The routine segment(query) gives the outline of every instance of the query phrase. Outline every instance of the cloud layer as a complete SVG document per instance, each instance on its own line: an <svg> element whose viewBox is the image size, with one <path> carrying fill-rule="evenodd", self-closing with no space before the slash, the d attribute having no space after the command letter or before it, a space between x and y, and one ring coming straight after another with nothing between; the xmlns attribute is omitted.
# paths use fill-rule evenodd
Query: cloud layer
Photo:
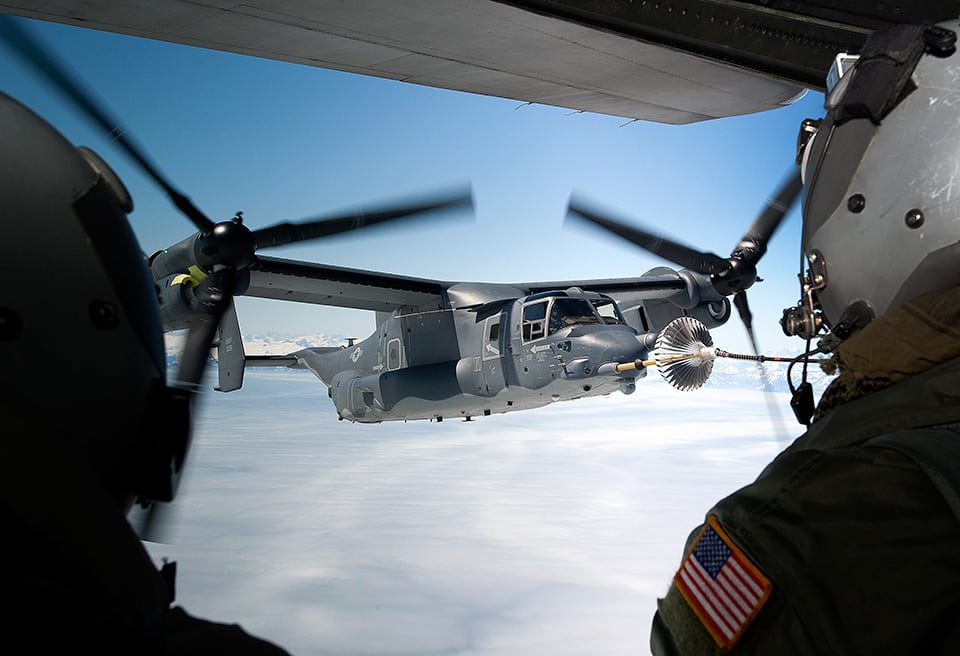
<svg viewBox="0 0 960 656"><path fill-rule="evenodd" d="M300 655L399 655L633 654L646 652L656 598L664 592L678 564L686 538L714 501L752 480L780 448L762 391L704 389L684 394L657 380L646 381L634 395L569 402L538 410L458 422L361 425L338 422L322 385L308 374L251 371L241 391L203 397L187 472L173 511L168 544L148 544L155 557L178 560L178 602L194 614L219 621L234 621ZM777 394L776 403L787 409L786 395Z"/></svg>

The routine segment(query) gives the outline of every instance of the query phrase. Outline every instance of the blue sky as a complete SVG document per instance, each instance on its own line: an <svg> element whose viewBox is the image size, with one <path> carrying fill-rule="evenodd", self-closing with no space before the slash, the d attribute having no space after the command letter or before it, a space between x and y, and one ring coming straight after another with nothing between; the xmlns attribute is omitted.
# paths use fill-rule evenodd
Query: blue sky
<svg viewBox="0 0 960 656"><path fill-rule="evenodd" d="M469 183L476 202L473 220L452 220L263 251L270 255L437 279L506 282L633 276L667 263L627 244L563 220L571 193L694 247L727 256L792 165L797 131L803 118L822 116L822 94L811 93L794 105L765 113L682 126L655 124L402 83L46 23L25 21L25 25L49 46L101 100L175 185L213 220L228 219L240 210L251 228L327 215ZM4 91L32 107L78 145L91 146L114 167L133 194L135 208L130 220L145 252L152 252L181 240L194 230L154 185L55 90L0 45L0 78ZM799 350L804 343L783 336L777 323L783 310L799 298L800 218L796 208L782 225L759 269L763 280L748 293L762 351ZM242 331L296 335L322 333L367 336L374 328L372 314L239 298L238 308ZM748 352L743 328L736 317L713 333L715 344L731 351Z"/></svg>

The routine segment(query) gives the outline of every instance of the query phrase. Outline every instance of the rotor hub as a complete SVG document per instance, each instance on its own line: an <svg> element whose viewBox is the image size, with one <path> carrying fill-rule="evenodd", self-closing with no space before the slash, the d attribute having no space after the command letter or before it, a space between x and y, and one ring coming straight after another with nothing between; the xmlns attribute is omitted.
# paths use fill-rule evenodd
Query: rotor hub
<svg viewBox="0 0 960 656"><path fill-rule="evenodd" d="M218 266L223 266L241 269L248 267L255 261L255 239L253 234L247 227L237 220L231 220L218 223L211 232L200 237L197 243L197 257L199 265L209 271Z"/></svg>

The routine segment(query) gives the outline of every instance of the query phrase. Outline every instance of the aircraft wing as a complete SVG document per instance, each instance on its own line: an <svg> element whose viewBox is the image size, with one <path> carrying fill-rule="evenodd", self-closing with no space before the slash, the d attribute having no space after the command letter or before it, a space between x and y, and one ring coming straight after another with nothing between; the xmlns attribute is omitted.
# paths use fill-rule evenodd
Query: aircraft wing
<svg viewBox="0 0 960 656"><path fill-rule="evenodd" d="M668 267L658 267L638 277L624 278L509 283L451 282L355 269L273 257L260 256L250 270L250 285L241 295L262 298L366 310L388 312L402 306L428 307L434 304L438 309L450 305L460 307L479 304L494 299L514 298L530 294L576 287L609 295L619 302L667 298L693 286L703 286L708 278L686 271L678 272Z"/></svg>
<svg viewBox="0 0 960 656"><path fill-rule="evenodd" d="M217 50L594 113L675 124L764 111L789 104L809 89L824 90L824 77L836 53L857 51L872 30L896 22L938 22L956 17L956 0L918 0L908 3L852 3L835 0L801 3L790 0L685 0L681 2L657 2L557 0L353 0L346 2L307 0L246 0L242 4L215 0L167 0L163 2L130 2L126 0L0 0L0 11L9 14Z"/></svg>
<svg viewBox="0 0 960 656"><path fill-rule="evenodd" d="M388 312L405 305L424 306L435 304L440 307L447 284L440 281L340 267L273 257L260 256L250 270L250 285L243 295L264 298L348 308Z"/></svg>
<svg viewBox="0 0 960 656"><path fill-rule="evenodd" d="M617 298L635 296L646 299L670 296L688 287L687 281L674 270L666 267L661 267L639 277L630 278L554 281L547 281L535 283L525 283L521 285L531 294L577 287L589 291L599 292Z"/></svg>

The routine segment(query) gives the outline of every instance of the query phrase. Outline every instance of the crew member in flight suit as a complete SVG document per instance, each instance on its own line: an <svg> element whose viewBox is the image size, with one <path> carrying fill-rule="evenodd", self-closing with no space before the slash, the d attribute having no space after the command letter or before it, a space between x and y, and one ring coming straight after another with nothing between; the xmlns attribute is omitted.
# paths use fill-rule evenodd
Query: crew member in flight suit
<svg viewBox="0 0 960 656"><path fill-rule="evenodd" d="M175 604L172 564L157 567L127 519L135 499L161 499L172 494L173 455L186 447L190 428L188 396L166 384L166 366L156 289L125 214L132 209L126 189L94 153L76 148L25 106L0 93L0 221L3 227L0 254L0 456L4 471L0 479L0 574L5 608L0 617L0 652L7 654L248 654L282 656L288 652L243 630L239 625L196 618Z"/></svg>
<svg viewBox="0 0 960 656"><path fill-rule="evenodd" d="M691 534L674 577L653 618L650 649L658 656L701 654L956 654L960 641L960 195L950 190L960 172L960 134L956 129L960 99L960 59L955 52L956 23L933 26L901 26L872 34L856 64L826 96L827 113L804 150L803 243L810 267L807 295L786 332L810 338L824 321L838 344L832 358L840 372L823 393L808 431L774 459L753 482L718 502Z"/></svg>

